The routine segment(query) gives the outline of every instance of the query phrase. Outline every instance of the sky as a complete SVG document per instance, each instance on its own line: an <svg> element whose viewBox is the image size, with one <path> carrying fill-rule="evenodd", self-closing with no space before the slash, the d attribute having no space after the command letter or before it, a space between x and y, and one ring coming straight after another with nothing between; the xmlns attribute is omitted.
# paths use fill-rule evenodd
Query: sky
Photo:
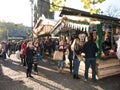
<svg viewBox="0 0 120 90"><path fill-rule="evenodd" d="M29 26L31 25L31 9L30 4L31 4L29 0L0 0L0 20L3 20L1 21L5 20L7 22L14 22L18 24L19 24L23 23L24 25Z"/></svg>
<svg viewBox="0 0 120 90"><path fill-rule="evenodd" d="M31 11L30 0L0 0L0 20L3 21L9 22L13 22L17 24L23 24L27 26L31 26ZM104 11L107 7L111 5L114 6L118 7L120 10L120 6L119 3L120 5L120 0L107 0L101 4L98 5L98 7L99 7ZM79 9L83 10L83 4L79 1L81 0L67 0L66 6L69 7L77 9ZM55 15L55 19L59 19L59 13L56 13Z"/></svg>

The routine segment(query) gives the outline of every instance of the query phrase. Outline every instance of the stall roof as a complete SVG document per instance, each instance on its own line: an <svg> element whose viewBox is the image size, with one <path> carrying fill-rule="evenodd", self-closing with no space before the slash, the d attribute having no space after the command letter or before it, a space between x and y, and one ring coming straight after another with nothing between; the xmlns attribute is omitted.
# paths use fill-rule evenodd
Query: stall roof
<svg viewBox="0 0 120 90"><path fill-rule="evenodd" d="M101 20L106 21L112 21L114 23L120 24L120 19L118 18L108 16L104 15L94 14L92 15L88 12L83 11L71 8L65 7L63 7L62 12L61 10L60 16L66 15L70 15L81 16L92 18Z"/></svg>
<svg viewBox="0 0 120 90"><path fill-rule="evenodd" d="M88 30L89 26L90 22L89 24L90 20L90 19L85 17L81 17L77 16L68 15L66 16L64 18L64 16L55 24L50 33L54 35L55 35L60 32L64 32L72 29L81 29L82 31L82 29L86 30L84 29ZM80 23L81 22L83 23Z"/></svg>
<svg viewBox="0 0 120 90"><path fill-rule="evenodd" d="M33 30L33 34L37 34L33 36L38 36L36 35L40 36L38 35L49 33L51 29L56 23L57 21L53 19L41 18L43 17L39 18L39 19L36 24Z"/></svg>
<svg viewBox="0 0 120 90"><path fill-rule="evenodd" d="M88 12L83 11L79 10L66 7L63 7L63 9L60 14L60 16L64 17L58 21L54 26L50 33L55 35L59 32L65 31L66 30L77 29L77 28L81 29L81 28L88 31L89 27L89 24L95 24L94 23L96 24L102 22L111 23L117 25L119 25L120 27L120 19L116 18L103 15L94 14L92 15ZM84 22L80 24L81 23L77 23L77 22L81 22L82 21ZM86 22L85 24L83 23ZM88 24L86 24L87 22Z"/></svg>

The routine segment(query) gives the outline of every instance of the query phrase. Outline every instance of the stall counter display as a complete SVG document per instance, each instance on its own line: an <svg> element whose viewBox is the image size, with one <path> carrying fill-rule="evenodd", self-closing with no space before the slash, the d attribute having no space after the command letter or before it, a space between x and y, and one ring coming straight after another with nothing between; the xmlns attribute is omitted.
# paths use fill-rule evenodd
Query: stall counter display
<svg viewBox="0 0 120 90"><path fill-rule="evenodd" d="M96 42L98 46L99 50L99 52L97 54L97 60L96 73L96 77L97 79L101 79L106 77L115 75L120 74L120 60L118 60L120 53L119 55L120 51L119 53L120 50L119 49L117 53L118 55L118 59L114 53L114 55L110 55L106 56L104 54L104 59L102 55L103 54L102 49L102 38L103 40L102 36L103 38L102 25L97 25L97 29L98 27L97 32L97 36L98 34ZM85 62L84 58L82 62L81 60L79 71L79 74L83 76L84 76L85 67L85 63L84 60ZM92 71L90 67L89 72L89 78L93 77L92 76ZM119 43L119 47L120 45L120 41L118 41ZM114 52L112 49L110 52Z"/></svg>

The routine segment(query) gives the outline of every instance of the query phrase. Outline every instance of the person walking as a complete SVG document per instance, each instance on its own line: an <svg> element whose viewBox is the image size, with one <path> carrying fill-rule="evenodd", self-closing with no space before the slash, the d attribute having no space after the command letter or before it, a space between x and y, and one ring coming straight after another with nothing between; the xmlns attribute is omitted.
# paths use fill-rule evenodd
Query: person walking
<svg viewBox="0 0 120 90"><path fill-rule="evenodd" d="M27 67L26 76L29 77L33 78L33 76L31 76L32 69L33 59L34 53L33 46L32 42L28 42L27 44L26 53L26 57Z"/></svg>
<svg viewBox="0 0 120 90"><path fill-rule="evenodd" d="M86 82L88 79L88 71L91 64L92 72L92 81L95 82L96 82L96 54L98 50L96 43L93 41L93 37L91 34L88 38L88 40L83 46L83 51L85 54L85 71L84 75Z"/></svg>
<svg viewBox="0 0 120 90"><path fill-rule="evenodd" d="M33 69L36 75L37 73L38 75L38 64L40 53L40 49L39 44L40 43L36 42L34 44L34 50L33 63Z"/></svg>
<svg viewBox="0 0 120 90"><path fill-rule="evenodd" d="M59 51L62 52L63 52L63 56L62 60L58 61L58 70L59 72L63 72L65 59L67 58L65 58L66 46L65 41L63 37L61 37L61 41L59 43Z"/></svg>
<svg viewBox="0 0 120 90"><path fill-rule="evenodd" d="M28 42L24 41L21 46L21 54L22 52L21 61L23 62L23 66L26 66L26 53L27 43Z"/></svg>
<svg viewBox="0 0 120 90"><path fill-rule="evenodd" d="M12 53L12 41L10 39L7 43L7 51L6 51L9 58L10 58L10 56Z"/></svg>

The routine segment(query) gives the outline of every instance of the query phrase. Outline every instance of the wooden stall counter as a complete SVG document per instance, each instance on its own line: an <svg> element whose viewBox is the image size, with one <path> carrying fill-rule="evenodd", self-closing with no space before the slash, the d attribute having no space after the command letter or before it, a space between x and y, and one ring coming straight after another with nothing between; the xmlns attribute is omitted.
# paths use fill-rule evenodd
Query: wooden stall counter
<svg viewBox="0 0 120 90"><path fill-rule="evenodd" d="M96 69L97 72L96 77L97 79L101 79L109 76L120 74L120 60L116 59L112 59L108 60L97 60L97 64ZM84 76L85 67L85 63L84 60L80 62L79 73L80 75ZM89 78L93 77L92 76L92 71L90 67L89 69Z"/></svg>

